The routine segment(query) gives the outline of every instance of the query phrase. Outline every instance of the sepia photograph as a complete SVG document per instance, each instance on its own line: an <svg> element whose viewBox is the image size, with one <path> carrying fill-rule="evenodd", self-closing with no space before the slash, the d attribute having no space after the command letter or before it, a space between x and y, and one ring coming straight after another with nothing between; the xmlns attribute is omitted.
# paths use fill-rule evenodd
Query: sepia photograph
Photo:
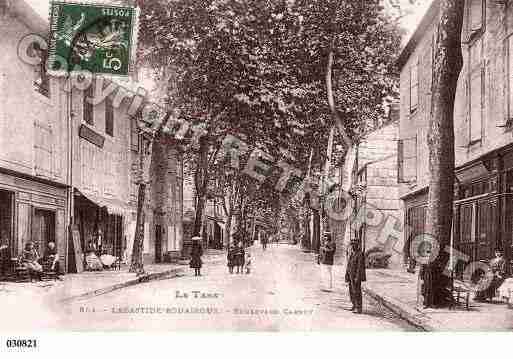
<svg viewBox="0 0 513 359"><path fill-rule="evenodd" d="M513 2L506 0L0 0L0 352L38 351L43 333L102 333L106 341L120 333L291 333L361 333L368 344L380 333L473 332L513 332Z"/></svg>

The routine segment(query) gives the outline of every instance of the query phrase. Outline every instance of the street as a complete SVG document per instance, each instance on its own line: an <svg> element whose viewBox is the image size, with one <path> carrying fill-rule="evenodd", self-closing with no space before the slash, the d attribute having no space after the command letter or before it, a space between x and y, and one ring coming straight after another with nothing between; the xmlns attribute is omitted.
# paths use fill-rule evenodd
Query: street
<svg viewBox="0 0 513 359"><path fill-rule="evenodd" d="M264 253L258 244L250 248L253 258L253 272L248 275L229 275L225 261L203 267L202 277L194 277L191 269L184 276L141 284L86 300L76 301L61 311L59 326L74 330L238 330L244 331L329 330L415 330L411 326L364 299L364 313L360 315L351 313L347 290L339 269L336 273L336 290L330 293L319 291L319 267L314 263L312 254L305 254L295 247L284 244L272 244Z"/></svg>

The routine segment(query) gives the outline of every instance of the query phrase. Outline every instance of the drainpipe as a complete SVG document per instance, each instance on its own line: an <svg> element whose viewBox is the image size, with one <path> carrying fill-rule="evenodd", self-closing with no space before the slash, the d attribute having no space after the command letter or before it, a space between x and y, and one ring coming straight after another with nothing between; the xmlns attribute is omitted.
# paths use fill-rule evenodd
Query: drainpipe
<svg viewBox="0 0 513 359"><path fill-rule="evenodd" d="M67 232L65 249L66 261L66 273L69 273L69 260L68 256L69 252L69 245L72 226L74 222L74 198L73 175L73 116L74 118L73 109L73 101L71 81L71 76L67 76L65 86L69 86L69 90L66 94L66 114L68 137L67 170L68 200Z"/></svg>

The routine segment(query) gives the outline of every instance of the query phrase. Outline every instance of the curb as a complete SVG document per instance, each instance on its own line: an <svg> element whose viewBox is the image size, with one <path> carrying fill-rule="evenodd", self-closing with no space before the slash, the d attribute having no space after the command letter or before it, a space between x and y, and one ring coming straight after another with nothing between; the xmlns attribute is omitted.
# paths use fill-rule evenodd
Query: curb
<svg viewBox="0 0 513 359"><path fill-rule="evenodd" d="M178 276L179 272L183 271L182 267L165 271L147 274L131 280L120 283L84 293L63 299L60 301L63 303L69 303L78 300L87 299L93 297L102 295L121 289L143 283L156 280L165 277L169 277L173 278Z"/></svg>
<svg viewBox="0 0 513 359"><path fill-rule="evenodd" d="M179 276L179 274L185 270L185 268L175 268L165 271L146 274L134 279L88 292L65 298L60 301L62 303L69 303L74 301L86 299L102 295L118 290L128 287L164 278L165 277L171 278L175 278ZM204 263L207 264L219 264L225 261L218 259L210 261Z"/></svg>
<svg viewBox="0 0 513 359"><path fill-rule="evenodd" d="M362 286L362 291L367 295L372 298L398 316L410 324L419 329L427 332L439 330L436 325L433 325L433 320L428 316L405 304L397 300L372 289L367 286Z"/></svg>

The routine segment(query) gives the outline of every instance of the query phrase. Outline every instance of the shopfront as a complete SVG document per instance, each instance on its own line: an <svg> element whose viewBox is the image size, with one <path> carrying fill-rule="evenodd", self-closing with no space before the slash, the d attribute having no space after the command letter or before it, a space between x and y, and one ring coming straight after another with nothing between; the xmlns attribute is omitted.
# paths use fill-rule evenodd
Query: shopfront
<svg viewBox="0 0 513 359"><path fill-rule="evenodd" d="M493 257L496 250L502 251L508 264L507 269L509 274L513 274L512 259L513 211L513 144L490 153L455 169L455 190L453 216L453 247L468 258L467 262L489 262ZM427 209L428 189L424 189L403 198L405 205L405 222L407 226L405 233L405 242L416 235L425 232L425 228ZM456 268L457 274L462 274L466 264L464 261L459 261Z"/></svg>
<svg viewBox="0 0 513 359"><path fill-rule="evenodd" d="M80 240L81 252L85 254L90 251L94 251L97 256L108 255L118 258L122 260L126 257L127 243L127 236L126 231L127 225L126 220L130 211L128 208L124 208L122 204L118 204L94 197L90 195L85 195L75 189L74 214L74 222L80 234ZM71 251L69 255L74 255Z"/></svg>
<svg viewBox="0 0 513 359"><path fill-rule="evenodd" d="M43 255L49 242L55 242L61 261L61 268L66 269L66 191L66 186L64 185L5 170L0 170L0 235L7 239L10 255L14 258L20 256L27 241L33 242L40 255Z"/></svg>

